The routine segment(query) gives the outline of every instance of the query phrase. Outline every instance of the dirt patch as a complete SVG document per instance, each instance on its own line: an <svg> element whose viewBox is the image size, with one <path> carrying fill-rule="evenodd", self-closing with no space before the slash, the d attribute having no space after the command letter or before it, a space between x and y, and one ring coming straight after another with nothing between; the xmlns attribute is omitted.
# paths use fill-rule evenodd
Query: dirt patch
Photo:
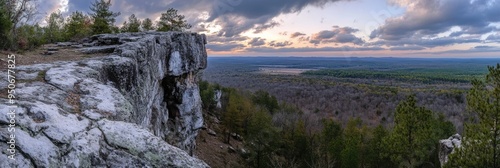
<svg viewBox="0 0 500 168"><path fill-rule="evenodd" d="M208 118L204 115L205 121L205 125L215 131L217 135L215 136L208 134L208 129L200 130L198 135L196 141L197 146L195 152L195 156L204 161L210 166L216 168L240 168L245 167L245 161L243 157L237 152L231 152L228 149L229 145L235 149L239 149L243 147L243 142L232 139L230 144L224 143L224 135L221 130L216 128L222 127L220 125L213 122Z"/></svg>
<svg viewBox="0 0 500 168"><path fill-rule="evenodd" d="M81 92L79 84L81 82L76 82L78 83L75 83L73 91L72 92L71 90L66 98L66 102L72 106L75 114L81 114L81 109L80 92Z"/></svg>
<svg viewBox="0 0 500 168"><path fill-rule="evenodd" d="M0 51L1 56L0 57L0 69L3 70L7 69L7 62L8 58L6 57L10 54L14 54L16 56L15 60L16 66L37 64L44 63L50 63L58 61L73 61L82 60L88 58L104 56L110 55L105 53L87 54L78 51L78 48L69 47L60 47L54 44L47 44L33 50L20 52L16 53L5 51ZM48 49L56 49L56 51L50 55L44 55Z"/></svg>

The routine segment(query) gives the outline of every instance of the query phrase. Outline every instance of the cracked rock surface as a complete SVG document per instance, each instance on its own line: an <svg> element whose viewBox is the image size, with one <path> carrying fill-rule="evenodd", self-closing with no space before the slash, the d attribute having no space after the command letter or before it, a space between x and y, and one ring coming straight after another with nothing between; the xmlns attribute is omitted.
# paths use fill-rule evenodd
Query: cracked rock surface
<svg viewBox="0 0 500 168"><path fill-rule="evenodd" d="M95 46L79 49L83 52L101 52L96 49L106 49L106 52L112 52L108 56L72 62L59 62L16 67L16 107L11 107L6 98L0 98L0 167L209 167L206 163L192 156L198 131L203 125L199 88L195 77L198 72L207 66L205 45L206 41L205 36L191 33L169 32L149 32L145 33L106 34L94 36L90 39ZM16 153L15 160L9 159L9 149L11 135L15 135ZM12 117L9 112L15 110L15 127L9 127ZM2 84L0 89L6 91L7 85Z"/></svg>

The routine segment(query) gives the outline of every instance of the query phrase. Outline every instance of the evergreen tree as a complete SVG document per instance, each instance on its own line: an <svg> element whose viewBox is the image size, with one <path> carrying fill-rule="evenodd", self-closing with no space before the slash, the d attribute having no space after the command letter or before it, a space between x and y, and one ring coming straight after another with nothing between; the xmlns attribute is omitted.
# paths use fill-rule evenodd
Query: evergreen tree
<svg viewBox="0 0 500 168"><path fill-rule="evenodd" d="M202 102L203 108L208 111L211 112L216 108L215 93L214 87L212 85L205 81L200 81L199 84L200 91L200 95Z"/></svg>
<svg viewBox="0 0 500 168"><path fill-rule="evenodd" d="M167 12L161 14L161 16L160 21L157 23L158 29L156 30L161 31L184 31L185 29L189 29L193 26L187 23L187 20L185 20L185 16L178 14L176 9L171 8L167 10Z"/></svg>
<svg viewBox="0 0 500 168"><path fill-rule="evenodd" d="M399 167L416 167L424 162L428 155L432 152L433 148L435 149L434 143L438 141L438 138L432 136L432 123L433 115L432 111L428 110L423 107L417 107L415 97L412 95L398 105L395 114L395 125L390 135L384 138L384 145L387 149L386 154L394 163L400 163Z"/></svg>
<svg viewBox="0 0 500 168"><path fill-rule="evenodd" d="M11 27L12 27L12 22L11 22L7 13L6 5L4 1L0 1L0 39L3 39L1 40L0 41L0 49L6 49L10 47L10 40L11 40L9 35Z"/></svg>
<svg viewBox="0 0 500 168"><path fill-rule="evenodd" d="M63 29L65 25L64 23L64 19L60 11L52 13L51 13L47 19L46 18L47 25L44 30L45 30L45 38L46 42L51 43L62 41L64 41L63 36Z"/></svg>
<svg viewBox="0 0 500 168"><path fill-rule="evenodd" d="M250 151L252 150L251 161L255 167L265 167L270 163L269 159L273 153L272 144L275 139L276 132L272 126L272 118L267 111L263 110L257 110L251 117L249 126L249 130L247 135L248 139L251 143L249 143Z"/></svg>
<svg viewBox="0 0 500 168"><path fill-rule="evenodd" d="M362 125L361 119L358 118L354 119L350 119L344 131L344 147L342 151L341 150L341 155L342 167L349 168L354 167L366 167L362 165L366 163L364 160L365 156L364 155L364 149L365 137L367 133L366 127Z"/></svg>
<svg viewBox="0 0 500 168"><path fill-rule="evenodd" d="M128 23L126 20L124 23L122 27L121 32L138 32L140 31L141 21L134 15L136 14L132 14L128 19Z"/></svg>
<svg viewBox="0 0 500 168"><path fill-rule="evenodd" d="M489 73L486 77L486 81L476 80L472 81L472 87L467 96L467 101L468 107L471 111L474 117L473 120L465 124L465 133L462 142L462 147L457 149L449 157L449 161L446 165L446 167L487 167L496 168L500 167L500 63L495 66L488 67Z"/></svg>
<svg viewBox="0 0 500 168"><path fill-rule="evenodd" d="M376 168L380 167L387 168L393 168L397 167L390 159L389 157L383 155L384 151L388 150L384 147L383 140L388 134L389 134L385 128L383 126L379 125L372 131L373 136L369 143L368 142L367 156L366 161L367 159L367 167L371 167Z"/></svg>
<svg viewBox="0 0 500 168"><path fill-rule="evenodd" d="M227 135L226 139L226 143L230 143L230 133L244 133L248 134L248 128L250 120L251 115L253 110L253 107L250 100L244 96L234 91L229 93L229 100L225 111L222 116L224 127L225 125Z"/></svg>
<svg viewBox="0 0 500 168"><path fill-rule="evenodd" d="M142 23L141 28L142 26L142 31L148 31L156 29L154 28L152 20L148 18L146 18Z"/></svg>
<svg viewBox="0 0 500 168"><path fill-rule="evenodd" d="M92 30L92 34L97 34L110 33L117 32L116 27L114 27L115 17L119 16L120 14L119 12L115 13L115 12L110 11L111 4L111 0L106 1L104 0L95 0L91 7L90 8L92 12L91 16L93 20Z"/></svg>
<svg viewBox="0 0 500 168"><path fill-rule="evenodd" d="M31 50L42 45L43 44L45 44L44 35L44 31L42 27L41 27L37 24L33 25L24 25L17 28L16 31L17 37L16 35L16 40L18 44L17 49L26 50Z"/></svg>
<svg viewBox="0 0 500 168"><path fill-rule="evenodd" d="M319 159L322 159L326 167L341 167L341 152L343 149L343 133L342 126L334 121L330 119L331 120L323 120L323 128L321 134L322 157L321 155Z"/></svg>
<svg viewBox="0 0 500 168"><path fill-rule="evenodd" d="M70 40L76 40L89 36L91 33L91 25L92 25L90 17L82 13L83 12L76 11L71 14L68 18L66 22L67 22L64 28L65 39Z"/></svg>
<svg viewBox="0 0 500 168"><path fill-rule="evenodd" d="M275 96L270 95L268 92L261 90L258 91L253 94L252 98L253 102L258 105L260 105L264 107L271 113L273 113L279 109L279 105L277 100Z"/></svg>

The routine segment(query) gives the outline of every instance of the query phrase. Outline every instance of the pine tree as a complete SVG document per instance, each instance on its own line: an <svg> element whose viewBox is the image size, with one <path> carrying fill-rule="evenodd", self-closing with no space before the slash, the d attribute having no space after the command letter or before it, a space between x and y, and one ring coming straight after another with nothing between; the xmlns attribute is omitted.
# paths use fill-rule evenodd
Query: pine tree
<svg viewBox="0 0 500 168"><path fill-rule="evenodd" d="M44 30L45 30L45 38L46 42L51 43L62 41L64 40L63 37L63 29L65 25L64 23L64 19L60 11L52 13L51 13L47 19L46 18L47 25Z"/></svg>
<svg viewBox="0 0 500 168"><path fill-rule="evenodd" d="M415 167L422 163L432 151L435 146L433 145L437 140L438 138L432 136L432 123L433 115L432 111L417 106L415 97L412 95L398 105L395 114L395 125L390 135L384 138L384 144L387 148L387 152L386 155L391 158L392 161L396 163L400 163L399 167Z"/></svg>
<svg viewBox="0 0 500 168"><path fill-rule="evenodd" d="M496 168L500 167L500 63L495 66L488 67L489 73L486 77L486 81L476 80L472 81L472 87L467 96L467 104L474 117L471 121L465 124L465 132L461 148L457 148L449 157L449 161L446 165L446 167L489 167Z"/></svg>
<svg viewBox="0 0 500 168"><path fill-rule="evenodd" d="M65 39L70 40L76 40L81 39L90 35L92 30L91 29L91 18L81 12L76 11L71 14L68 18L66 22L66 24L64 28Z"/></svg>
<svg viewBox="0 0 500 168"><path fill-rule="evenodd" d="M128 23L126 20L124 23L122 27L121 32L138 32L140 31L141 21L134 15L136 14L132 14L128 19Z"/></svg>
<svg viewBox="0 0 500 168"><path fill-rule="evenodd" d="M92 12L91 16L93 20L92 30L92 34L99 34L116 32L115 27L114 28L115 17L119 16L120 12L115 13L115 12L110 11L111 4L111 0L106 1L104 0L95 0L91 7L90 8Z"/></svg>
<svg viewBox="0 0 500 168"><path fill-rule="evenodd" d="M377 167L390 168L397 167L388 157L383 155L384 151L386 150L384 144L383 145L383 140L388 134L387 130L382 126L380 125L373 129L372 133L373 135L368 144L367 155L367 167Z"/></svg>
<svg viewBox="0 0 500 168"><path fill-rule="evenodd" d="M10 29L12 26L12 22L11 22L7 13L6 5L4 1L0 1L0 39L3 39L1 40L0 41L0 49L5 49L10 47L10 39L9 37Z"/></svg>
<svg viewBox="0 0 500 168"><path fill-rule="evenodd" d="M223 122L224 127L225 125L226 131L226 143L230 143L230 134L233 133L240 133L244 131L243 129L245 121L245 116L251 108L249 100L247 100L241 95L234 91L229 93L229 98L226 110L223 114L222 118Z"/></svg>
<svg viewBox="0 0 500 168"><path fill-rule="evenodd" d="M344 131L344 147L342 151L341 150L341 155L342 167L348 168L353 167L365 167L364 164L367 164L364 160L365 156L364 155L364 149L365 145L364 145L367 132L366 127L362 125L362 122L360 118L350 119Z"/></svg>
<svg viewBox="0 0 500 168"><path fill-rule="evenodd" d="M187 20L185 20L185 16L178 14L176 9L171 8L167 10L167 12L160 14L162 15L159 22L157 23L158 29L156 30L161 31L184 31L185 29L189 29L193 26L187 23Z"/></svg>
<svg viewBox="0 0 500 168"><path fill-rule="evenodd" d="M142 31L148 31L156 29L154 28L152 20L148 18L146 18L142 23Z"/></svg>
<svg viewBox="0 0 500 168"><path fill-rule="evenodd" d="M341 152L343 149L343 133L342 126L334 121L330 119L328 120L323 120L323 129L321 133L322 156L320 156L323 161L324 162L326 167L340 167L341 165Z"/></svg>

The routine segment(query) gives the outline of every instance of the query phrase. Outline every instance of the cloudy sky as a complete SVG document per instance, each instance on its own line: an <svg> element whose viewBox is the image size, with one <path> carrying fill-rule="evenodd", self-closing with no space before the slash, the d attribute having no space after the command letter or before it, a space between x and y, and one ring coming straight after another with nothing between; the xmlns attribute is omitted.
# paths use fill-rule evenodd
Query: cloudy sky
<svg viewBox="0 0 500 168"><path fill-rule="evenodd" d="M120 25L133 13L140 18L150 18L157 21L161 13L172 7L178 9L180 13L184 15L193 26L192 31L206 34L209 41L207 48L210 56L326 56L349 57L353 56L400 57L500 57L500 0L138 0L113 0L112 10L121 13L115 24ZM58 10L67 15L75 10L89 12L90 0L43 0L38 7L45 14Z"/></svg>

